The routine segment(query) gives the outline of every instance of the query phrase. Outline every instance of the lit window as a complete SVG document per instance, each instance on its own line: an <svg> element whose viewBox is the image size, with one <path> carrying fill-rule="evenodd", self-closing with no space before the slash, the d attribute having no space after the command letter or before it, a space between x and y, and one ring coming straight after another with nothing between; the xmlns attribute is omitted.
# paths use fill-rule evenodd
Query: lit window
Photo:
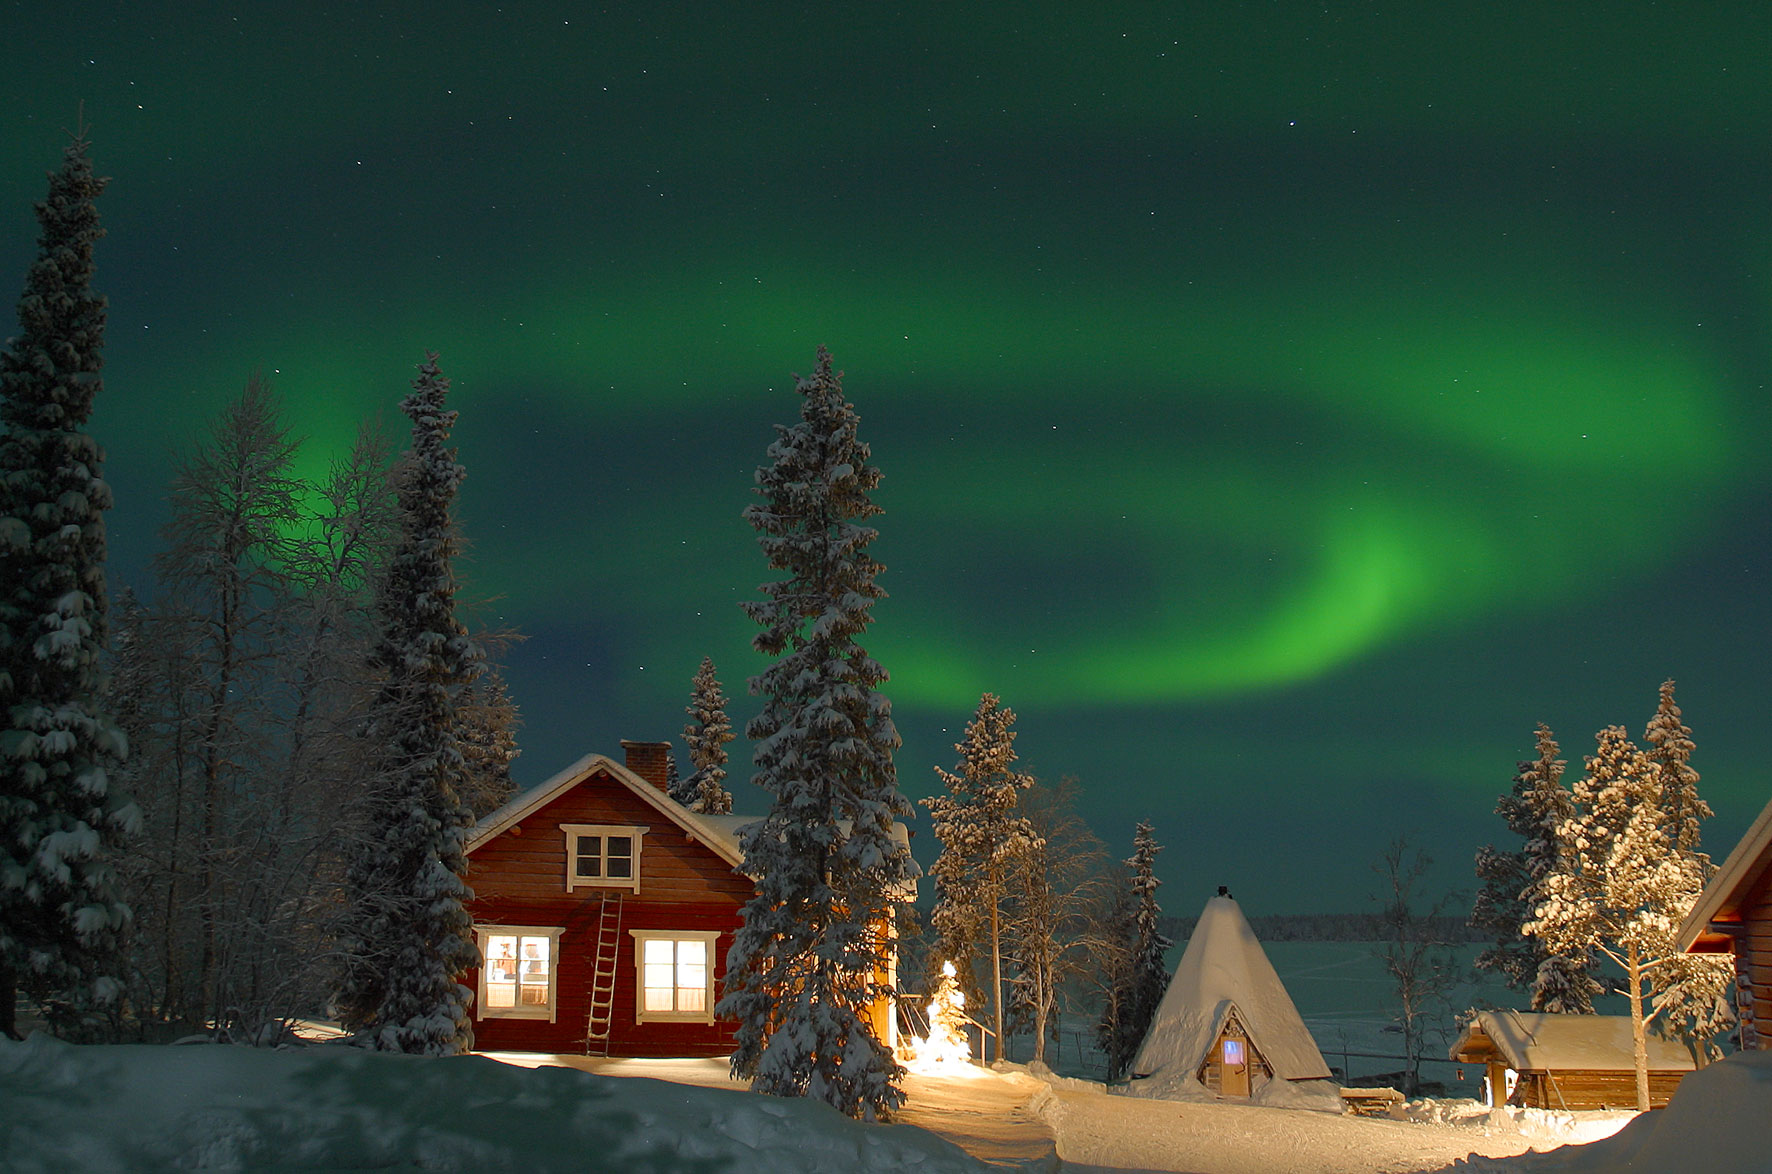
<svg viewBox="0 0 1772 1174"><path fill-rule="evenodd" d="M482 954L478 1005L480 1018L545 1018L553 1022L556 1006L558 942L562 929L549 927L490 927L476 930Z"/></svg>
<svg viewBox="0 0 1772 1174"><path fill-rule="evenodd" d="M1245 1052L1243 1041L1234 1039L1224 1039L1223 1044L1223 1063L1230 1065L1240 1065L1244 1063Z"/></svg>
<svg viewBox="0 0 1772 1174"><path fill-rule="evenodd" d="M666 931L632 930L638 979L636 1021L673 1020L713 1023L715 949L718 933L710 931Z"/></svg>
<svg viewBox="0 0 1772 1174"><path fill-rule="evenodd" d="M600 825L569 825L561 825L566 840L566 887L569 892L577 887L627 888L638 893L640 880L640 858L643 837L648 828L640 826Z"/></svg>

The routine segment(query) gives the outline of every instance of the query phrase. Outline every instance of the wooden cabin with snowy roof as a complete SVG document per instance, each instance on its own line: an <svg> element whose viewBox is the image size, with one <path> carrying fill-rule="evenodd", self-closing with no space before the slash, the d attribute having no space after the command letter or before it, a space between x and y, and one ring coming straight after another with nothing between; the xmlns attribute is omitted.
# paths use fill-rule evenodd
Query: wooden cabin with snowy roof
<svg viewBox="0 0 1772 1174"><path fill-rule="evenodd" d="M733 1051L736 1022L714 1015L725 988L726 958L755 885L743 872L738 830L758 815L699 815L668 796L669 743L623 741L624 762L592 753L477 823L467 843L469 904L482 965L466 978L474 994L472 1018L476 1050L661 1057L716 1056ZM895 1043L895 1017L883 1001L872 1018L880 1039Z"/></svg>
<svg viewBox="0 0 1772 1174"><path fill-rule="evenodd" d="M1553 1110L1632 1109L1637 1105L1635 1056L1630 1016L1497 1010L1478 1012L1466 1023L1458 1040L1449 1048L1449 1059L1485 1067L1485 1102ZM1688 1047L1652 1031L1647 1036L1650 1104L1657 1108L1665 1106L1683 1078L1697 1066Z"/></svg>
<svg viewBox="0 0 1772 1174"><path fill-rule="evenodd" d="M1772 1049L1772 802L1768 803L1698 898L1678 932L1679 945L1690 953L1732 953L1736 974L1736 999L1742 1050Z"/></svg>

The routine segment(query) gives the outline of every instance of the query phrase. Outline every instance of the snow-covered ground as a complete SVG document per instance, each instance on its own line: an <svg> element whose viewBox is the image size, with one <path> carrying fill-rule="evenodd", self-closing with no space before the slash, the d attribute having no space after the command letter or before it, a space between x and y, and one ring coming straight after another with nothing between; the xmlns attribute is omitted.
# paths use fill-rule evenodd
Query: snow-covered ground
<svg viewBox="0 0 1772 1174"><path fill-rule="evenodd" d="M1362 1118L1303 1110L1223 1103L1177 1102L1108 1094L1101 1086L1060 1078L1034 1108L1054 1131L1066 1172L1171 1171L1186 1174L1325 1174L1437 1170L1472 1155L1514 1156L1536 1143L1508 1126Z"/></svg>
<svg viewBox="0 0 1772 1174"><path fill-rule="evenodd" d="M955 1144L910 1125L864 1127L821 1105L642 1078L622 1079L558 1067L522 1068L479 1055L439 1060L374 1054L340 1045L277 1050L220 1045L74 1047L38 1033L20 1044L0 1039L0 1168L11 1174L230 1170L412 1168L466 1173L631 1170L650 1174L905 1171L915 1174L977 1174L983 1167Z"/></svg>
<svg viewBox="0 0 1772 1174"><path fill-rule="evenodd" d="M1772 1174L1772 1145L1766 1140L1767 1125L1772 1122L1772 1050L1733 1055L1687 1076L1666 1109L1635 1116L1620 1132L1606 1140L1498 1161L1475 1161L1458 1169L1487 1174L1683 1174L1694 1170L1712 1174Z"/></svg>
<svg viewBox="0 0 1772 1174"><path fill-rule="evenodd" d="M439 1061L371 1054L339 1045L276 1050L214 1045L73 1047L36 1034L22 1044L0 1040L0 1167L9 1172L414 1168L462 1171L632 1169L664 1174L826 1171L977 1174L986 1168L1087 1172L1173 1171L1200 1174L1433 1171L1629 1171L1651 1174L1701 1168L1719 1174L1772 1170L1759 1130L1772 1115L1772 1053L1734 1059L1696 1074L1669 1108L1636 1120L1614 1139L1543 1154L1524 1153L1616 1127L1628 1114L1488 1113L1472 1102L1413 1102L1399 1121L1240 1105L1166 1102L1111 1094L1098 1084L1059 1077L1037 1080L1019 1068L911 1078L905 1124L861 1126L817 1104L751 1096L726 1078L723 1061L575 1061L477 1056ZM960 1146L989 1158L985 1167Z"/></svg>

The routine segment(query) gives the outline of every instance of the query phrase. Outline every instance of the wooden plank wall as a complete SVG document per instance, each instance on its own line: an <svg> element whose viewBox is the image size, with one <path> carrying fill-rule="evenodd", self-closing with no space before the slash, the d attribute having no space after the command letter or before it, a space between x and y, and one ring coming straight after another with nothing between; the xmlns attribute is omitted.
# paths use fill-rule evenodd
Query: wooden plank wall
<svg viewBox="0 0 1772 1174"><path fill-rule="evenodd" d="M1513 1102L1529 1107L1559 1110L1601 1109L1634 1109L1636 1105L1635 1073L1631 1071L1574 1070L1523 1074ZM1651 1104L1655 1107L1665 1106L1686 1073L1651 1070L1649 1077Z"/></svg>
<svg viewBox="0 0 1772 1174"><path fill-rule="evenodd" d="M1760 879L1755 890L1743 904L1744 933L1736 942L1738 973L1743 975L1752 994L1751 1007L1744 1008L1744 1018L1751 1014L1760 1049L1772 1049L1772 869Z"/></svg>

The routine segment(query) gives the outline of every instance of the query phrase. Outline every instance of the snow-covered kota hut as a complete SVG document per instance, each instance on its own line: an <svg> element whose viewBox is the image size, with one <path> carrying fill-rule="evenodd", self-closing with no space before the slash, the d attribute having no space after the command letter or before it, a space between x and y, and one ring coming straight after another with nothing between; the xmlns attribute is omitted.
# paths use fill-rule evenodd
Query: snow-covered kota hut
<svg viewBox="0 0 1772 1174"><path fill-rule="evenodd" d="M1235 900L1222 890L1206 903L1132 1065L1134 1093L1168 1099L1217 1099L1341 1111L1341 1099L1326 1062Z"/></svg>

